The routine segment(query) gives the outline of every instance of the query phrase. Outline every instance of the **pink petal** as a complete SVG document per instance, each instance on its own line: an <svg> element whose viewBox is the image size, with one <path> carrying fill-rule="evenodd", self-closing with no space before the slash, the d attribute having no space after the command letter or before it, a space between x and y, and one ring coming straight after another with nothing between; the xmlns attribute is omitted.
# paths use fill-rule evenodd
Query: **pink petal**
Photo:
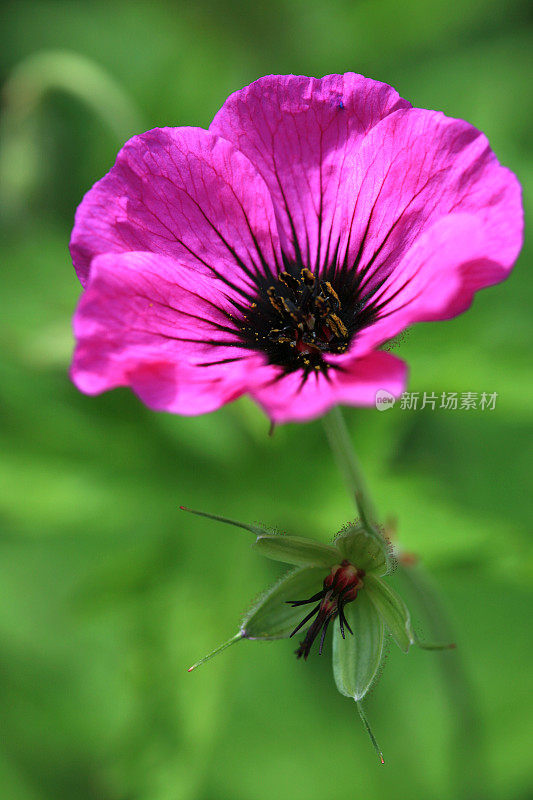
<svg viewBox="0 0 533 800"><path fill-rule="evenodd" d="M498 163L485 136L466 122L449 118L438 112L414 109L396 111L376 125L364 139L354 161L354 171L347 177L354 189L353 215L341 251L348 266L355 265L363 279L363 293L370 290L394 270L422 233L447 214L466 213L475 216L482 227L485 243L477 254L509 271L521 248L523 220L520 187L514 175ZM487 283L480 277L477 288L494 282L490 268Z"/></svg>
<svg viewBox="0 0 533 800"><path fill-rule="evenodd" d="M235 400L243 393L238 385L210 380L201 380L197 370L192 374L184 367L163 363L161 364L141 364L128 375L131 388L145 405L154 410L190 416L198 415L216 410L225 404Z"/></svg>
<svg viewBox="0 0 533 800"><path fill-rule="evenodd" d="M237 339L232 322L225 313L231 314L233 306L215 280L190 269L171 258L147 253L126 253L98 256L92 262L90 279L74 317L74 331L77 341L71 375L76 387L90 395L119 386L131 386L149 407L185 414L204 413L236 398L245 391L251 368L263 366L260 354L232 346Z"/></svg>
<svg viewBox="0 0 533 800"><path fill-rule="evenodd" d="M306 381L302 384L302 372L298 371L250 390L250 394L261 406L272 421L279 424L294 421L305 421L320 416L336 404L343 404L361 406L375 405L376 393L380 389L385 390L398 397L405 388L407 377L407 368L404 362L387 352L377 351L361 358L353 358L344 362L342 372L330 369L326 378L322 373L311 374Z"/></svg>
<svg viewBox="0 0 533 800"><path fill-rule="evenodd" d="M320 79L292 76L266 76L230 96L212 122L209 130L229 140L251 160L266 181L274 202L283 247L287 255L294 257L300 251L304 265L313 269L316 263L324 263L328 246L331 254L353 207L354 186L351 180L353 158L365 135L382 119L397 109L411 107L390 86L351 73L343 75L331 75Z"/></svg>
<svg viewBox="0 0 533 800"><path fill-rule="evenodd" d="M295 238L306 266L325 265L333 261L337 246L340 266L348 271L357 269L363 278L363 296L393 271L420 235L442 217L458 211L476 215L484 227L486 252L479 256L509 271L520 249L522 240L522 213L519 183L511 172L499 165L484 136L465 121L448 118L438 112L414 109L386 85L350 74L317 79L289 76L267 76L229 97L209 129L231 140L255 164L267 183L274 200L283 247L290 256ZM503 278L494 278L491 266L486 276L479 265L476 289Z"/></svg>
<svg viewBox="0 0 533 800"><path fill-rule="evenodd" d="M396 335L405 328L417 322L451 318L464 311L470 306L475 292L479 289L502 280L508 272L500 263L487 257L486 234L482 221L472 214L452 214L438 221L420 236L372 299L380 310L378 320L357 334L348 355L327 359L333 362L341 363L355 355L363 355Z"/></svg>
<svg viewBox="0 0 533 800"><path fill-rule="evenodd" d="M147 251L176 258L193 260L199 271L205 274L218 274L241 289L251 286L250 274L265 273L263 258L273 267L279 259L279 247L271 199L265 184L249 161L229 143L206 131L194 128L160 128L134 137L123 146L111 171L88 192L78 209L70 246L75 267L83 286L87 282L91 260L97 255L109 252Z"/></svg>

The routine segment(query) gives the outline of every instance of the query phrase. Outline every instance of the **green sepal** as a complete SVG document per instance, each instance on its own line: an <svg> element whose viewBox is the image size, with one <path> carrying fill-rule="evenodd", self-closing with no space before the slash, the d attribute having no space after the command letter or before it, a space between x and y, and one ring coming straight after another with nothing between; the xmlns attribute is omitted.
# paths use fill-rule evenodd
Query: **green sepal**
<svg viewBox="0 0 533 800"><path fill-rule="evenodd" d="M415 641L411 628L409 611L400 596L386 583L372 575L368 574L363 578L364 589L386 626L395 641L404 652L408 652L410 645Z"/></svg>
<svg viewBox="0 0 533 800"><path fill-rule="evenodd" d="M374 748L374 749L379 757L382 765L385 765L384 757L379 745L370 725L363 708L361 702L355 702L362 722Z"/></svg>
<svg viewBox="0 0 533 800"><path fill-rule="evenodd" d="M289 638L294 629L305 616L307 607L291 607L288 601L303 600L319 592L322 588L325 577L329 574L330 570L324 567L305 567L294 571L285 576L266 592L245 616L241 628L242 637L248 639L271 640L276 639Z"/></svg>
<svg viewBox="0 0 533 800"><path fill-rule="evenodd" d="M217 647L190 667L188 668L188 672L191 672L201 665L220 653L235 643L239 641L243 638L240 631L230 639Z"/></svg>
<svg viewBox="0 0 533 800"><path fill-rule="evenodd" d="M353 632L353 636L346 630L346 639L342 638L340 626L335 625L333 637L333 667L335 682L340 693L358 702L365 696L373 682L381 662L384 638L384 624L363 588L354 601L345 605L344 612L349 625Z"/></svg>
<svg viewBox="0 0 533 800"><path fill-rule="evenodd" d="M179 506L180 510L186 511L195 515L214 520L246 530L258 536L267 532L262 528L256 525L245 523L213 514L189 508L185 506Z"/></svg>
<svg viewBox="0 0 533 800"><path fill-rule="evenodd" d="M264 556L279 561L300 566L319 566L330 567L339 562L339 551L333 546L320 543L310 539L282 534L262 534L258 536L256 541L252 547Z"/></svg>
<svg viewBox="0 0 533 800"><path fill-rule="evenodd" d="M334 543L343 558L368 573L383 575L388 571L389 565L385 542L381 543L376 536L370 534L363 528L359 526L351 526L336 538Z"/></svg>
<svg viewBox="0 0 533 800"><path fill-rule="evenodd" d="M299 566L331 566L339 561L339 552L334 546L321 543L307 538L273 533L256 525L246 523L216 515L180 506L180 509L207 518L247 530L256 536L256 542L251 546L261 554L271 559Z"/></svg>

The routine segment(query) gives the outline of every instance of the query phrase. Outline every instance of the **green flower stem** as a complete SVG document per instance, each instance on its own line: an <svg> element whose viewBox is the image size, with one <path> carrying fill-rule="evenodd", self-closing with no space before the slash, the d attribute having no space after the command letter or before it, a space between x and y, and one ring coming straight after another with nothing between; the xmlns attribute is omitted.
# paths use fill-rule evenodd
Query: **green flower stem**
<svg viewBox="0 0 533 800"><path fill-rule="evenodd" d="M446 651L451 645L427 645L416 638L416 644L424 649L435 649L441 671L442 683L453 718L454 733L453 742L456 750L450 759L450 768L455 771L456 797L461 798L485 797L487 767L480 734L482 727L470 680L458 652L451 657ZM358 461L353 450L351 440L340 408L335 407L323 420L331 450L343 476L349 492L354 498L363 525L370 534L383 541L383 536L375 523L377 519ZM407 591L426 619L430 634L436 641L453 642L455 637L444 606L429 579L419 567L408 567L399 562L398 574ZM468 770L469 780L465 782L465 772L460 765L466 754L472 767ZM369 727L359 702L358 709L364 724ZM380 752L376 742L375 749ZM375 742L370 730L371 739Z"/></svg>
<svg viewBox="0 0 533 800"><path fill-rule="evenodd" d="M344 479L349 494L354 498L361 524L368 534L378 542L386 555L388 571L390 571L394 560L390 556L390 545L377 524L377 515L366 486L362 471L352 445L350 436L340 407L334 407L328 414L323 417L323 422L329 444L338 467Z"/></svg>
<svg viewBox="0 0 533 800"><path fill-rule="evenodd" d="M362 471L352 446L349 433L340 407L334 407L328 414L323 417L323 421L329 443L338 467L344 478L349 493L353 495L363 524L365 528L374 530L372 523L375 519L375 511L367 490Z"/></svg>

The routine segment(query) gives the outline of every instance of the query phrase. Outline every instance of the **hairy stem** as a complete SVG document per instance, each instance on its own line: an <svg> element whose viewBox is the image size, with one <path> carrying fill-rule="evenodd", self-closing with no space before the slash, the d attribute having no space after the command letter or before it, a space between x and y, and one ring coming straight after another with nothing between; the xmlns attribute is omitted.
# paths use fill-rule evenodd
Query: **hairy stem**
<svg viewBox="0 0 533 800"><path fill-rule="evenodd" d="M334 407L328 414L323 417L323 422L330 447L349 492L355 499L356 505L363 525L368 528L373 528L372 523L375 519L375 510L368 493L360 465L354 452L347 427L342 413L339 407Z"/></svg>
<svg viewBox="0 0 533 800"><path fill-rule="evenodd" d="M452 656L444 650L436 654L440 668L443 687L453 718L454 733L453 744L455 751L450 759L450 767L453 771L456 784L456 797L467 799L486 796L484 775L488 774L480 734L482 727L469 676L458 652ZM375 523L377 518L340 408L336 407L323 418L329 444L349 492L354 498L362 523L369 533L384 542L383 536ZM420 567L408 567L399 562L398 567L399 575L407 591L426 618L432 637L445 642L454 642L453 629L438 593ZM469 780L465 782L465 772L461 764L467 752L471 767L468 771ZM368 723L359 703L358 710L368 730ZM376 742L375 749L380 753Z"/></svg>

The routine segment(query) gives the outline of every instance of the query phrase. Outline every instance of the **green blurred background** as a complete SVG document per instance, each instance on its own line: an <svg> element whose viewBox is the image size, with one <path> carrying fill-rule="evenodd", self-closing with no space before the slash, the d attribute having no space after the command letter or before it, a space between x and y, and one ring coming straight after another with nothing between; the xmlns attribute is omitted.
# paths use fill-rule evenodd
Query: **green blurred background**
<svg viewBox="0 0 533 800"><path fill-rule="evenodd" d="M385 671L366 705L388 763L380 768L351 703L335 691L328 656L297 663L292 642L241 644L189 676L186 666L233 633L246 603L283 570L253 554L244 533L179 513L180 503L328 540L354 512L331 458L319 423L281 428L269 439L267 421L247 399L200 419L150 413L125 389L92 399L77 393L67 377L71 348L70 318L80 292L66 249L74 211L84 192L111 167L120 144L133 133L159 125L207 125L228 94L264 74L357 71L392 84L413 103L467 119L486 132L501 161L516 171L524 185L527 214L533 181L531 72L532 34L526 1L384 0L272 0L268 4L239 2L32 2L21 0L2 6L0 61L4 94L0 155L2 218L1 308L0 797L4 800L293 800L338 797L522 800L531 796L531 643L526 632L531 610L531 570L527 566L531 504L530 476L532 375L529 368L532 292L529 241L510 280L478 295L471 311L454 321L416 327L398 351L411 364L410 390L499 392L495 411L346 410L347 421L382 515L397 516L400 543L418 554L449 616L459 648L454 654L391 651ZM428 636L427 610L419 607L415 616Z"/></svg>

